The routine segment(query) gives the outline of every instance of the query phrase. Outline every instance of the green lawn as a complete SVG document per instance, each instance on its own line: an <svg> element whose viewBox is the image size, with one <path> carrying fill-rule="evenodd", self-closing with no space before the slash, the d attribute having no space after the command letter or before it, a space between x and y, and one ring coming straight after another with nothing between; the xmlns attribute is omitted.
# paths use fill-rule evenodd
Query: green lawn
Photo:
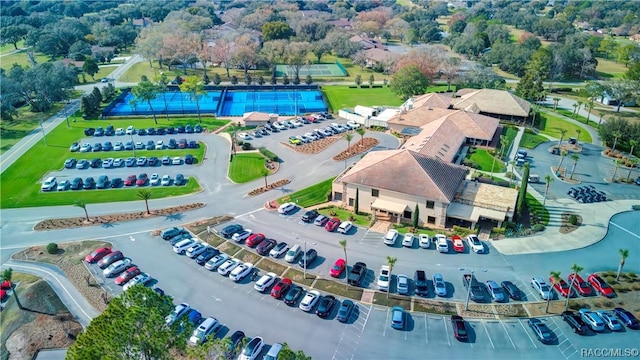
<svg viewBox="0 0 640 360"><path fill-rule="evenodd" d="M558 139L562 136L561 131L563 129L567 131L564 137L566 139L577 136L576 130L581 130L581 131L578 141L591 143L592 139L591 135L586 130L584 127L572 123L552 114L548 111L542 109L541 118L541 128L540 132Z"/></svg>
<svg viewBox="0 0 640 360"><path fill-rule="evenodd" d="M41 119L47 119L57 113L63 108L63 104L58 103L53 105L52 109L44 113L34 113L30 111L28 105L21 108L17 109L18 114L14 118L13 120L0 120L0 139L2 140L0 144L0 154L1 154L8 150L25 136L38 127Z"/></svg>
<svg viewBox="0 0 640 360"><path fill-rule="evenodd" d="M494 168L494 172L502 172L506 171L505 164L500 160L496 158L494 163L494 157L490 154L484 149L477 149L469 156L468 154L467 158L474 162L474 163L478 165L478 170L485 171L491 171L492 165Z"/></svg>
<svg viewBox="0 0 640 360"><path fill-rule="evenodd" d="M29 65L28 57L26 50L20 50L18 52L0 57L0 68L7 70L9 70L13 65L15 63L24 67L25 66ZM44 63L49 62L50 59L49 56L39 53L35 53L36 61L39 63ZM13 48L12 44L10 48Z"/></svg>
<svg viewBox="0 0 640 360"><path fill-rule="evenodd" d="M587 118L579 114L573 114L573 110L557 108L555 111L557 113L576 120L580 122L585 123L586 126L587 124ZM589 125L595 128L599 127L598 126L598 122L593 120L596 116L595 111L592 111L592 114L589 119L588 124ZM553 109L552 106L548 106L547 109ZM584 102L584 99L581 100Z"/></svg>
<svg viewBox="0 0 640 360"><path fill-rule="evenodd" d="M81 85L85 85L90 84L99 83L102 78L108 77L112 72L118 68L117 66L108 66L104 67L100 67L98 73L94 74L94 79L93 81L92 77L85 74L84 77L85 82L84 80L83 82L83 76L81 75L78 76L78 84Z"/></svg>
<svg viewBox="0 0 640 360"><path fill-rule="evenodd" d="M355 220L350 220L356 225L369 226L371 221L370 215L366 214L367 215L358 214L360 215L355 215L354 213L347 210L332 206L327 208L319 210L319 213L327 216L334 217L338 217L342 221L348 221L352 216ZM330 212L335 212L336 215L329 215Z"/></svg>
<svg viewBox="0 0 640 360"><path fill-rule="evenodd" d="M229 168L229 178L236 183L245 183L263 177L263 169L265 169L265 158L259 153L241 153L234 156Z"/></svg>
<svg viewBox="0 0 640 360"><path fill-rule="evenodd" d="M541 203L532 195L527 192L525 200L528 208L529 208L530 212L537 212L541 213L541 223L545 226L547 226L549 221L550 215L546 207L543 207Z"/></svg>
<svg viewBox="0 0 640 360"><path fill-rule="evenodd" d="M545 137L537 134L536 134L525 131L523 135L520 143L520 147L529 149L533 149L543 142L546 142L550 140Z"/></svg>
<svg viewBox="0 0 640 360"><path fill-rule="evenodd" d="M602 58L597 58L598 62L596 68L596 72L599 77L610 79L615 78L621 78L628 69L623 64L615 62L615 61Z"/></svg>
<svg viewBox="0 0 640 360"><path fill-rule="evenodd" d="M69 145L83 137L83 130L87 127L105 126L111 124L117 127L125 127L131 124L137 127L149 127L154 125L153 119L111 120L83 120L79 118L68 128L65 121L47 134L47 147L42 139L0 175L0 208L11 208L60 205L71 204L82 194L82 199L88 203L94 203L135 200L135 189L55 193L41 194L40 189L40 183L49 171L56 169L61 169L66 158L87 158L115 156L133 156L133 151L105 153L72 154L69 150ZM205 149L202 147L198 149L136 151L138 156L178 156L190 153L197 157L201 162ZM193 192L200 188L196 180L192 178L186 186L154 189L154 198L186 194ZM168 124L165 119L164 124L174 125L188 123L195 123L194 119L172 119ZM223 120L207 120L202 122L214 127L219 123L227 123ZM117 124L122 120L122 125Z"/></svg>
<svg viewBox="0 0 640 360"><path fill-rule="evenodd" d="M405 234L409 232L410 228L412 228L413 227L409 224L399 224L401 225L394 224L393 227L395 229L401 234ZM436 233L436 231L429 229L418 227L418 230L416 234L428 234L433 237Z"/></svg>
<svg viewBox="0 0 640 360"><path fill-rule="evenodd" d="M344 108L353 108L357 105L370 106L381 105L398 106L403 103L402 99L392 93L390 88L386 87L380 88L350 88L345 85L338 85L334 86L323 86L322 90L327 100L332 111L337 111Z"/></svg>
<svg viewBox="0 0 640 360"><path fill-rule="evenodd" d="M278 199L278 203L282 203L291 201L296 203L302 207L307 207L327 202L328 201L327 197L331 192L331 187L332 183L335 178L331 178L315 184Z"/></svg>
<svg viewBox="0 0 640 360"><path fill-rule="evenodd" d="M14 51L15 51L15 46L14 48L13 44L5 44L1 46L0 47L0 55ZM24 43L24 41L19 41L17 44L17 45L19 49L23 47Z"/></svg>
<svg viewBox="0 0 640 360"><path fill-rule="evenodd" d="M507 137L507 142L505 145L505 149L503 150L501 149L502 145L500 141L496 150L497 151L499 155L501 150L502 152L502 157L506 156L518 132L518 128L511 126L506 126L503 128L502 135Z"/></svg>

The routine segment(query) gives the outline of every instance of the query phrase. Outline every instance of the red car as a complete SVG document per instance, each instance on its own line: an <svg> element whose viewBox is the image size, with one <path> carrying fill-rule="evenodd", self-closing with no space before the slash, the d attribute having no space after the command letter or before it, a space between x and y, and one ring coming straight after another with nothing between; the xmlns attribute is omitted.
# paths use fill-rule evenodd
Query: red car
<svg viewBox="0 0 640 360"><path fill-rule="evenodd" d="M136 180L137 179L135 175L128 175L124 182L125 187L126 186L133 186L135 184Z"/></svg>
<svg viewBox="0 0 640 360"><path fill-rule="evenodd" d="M332 232L341 224L341 220L338 218L331 218L326 224L325 226L325 230L329 231L327 232Z"/></svg>
<svg viewBox="0 0 640 360"><path fill-rule="evenodd" d="M553 277L549 277L550 282L554 287L556 291L566 298L566 297L570 296L574 293L573 292L568 284L563 278L556 282L555 283Z"/></svg>
<svg viewBox="0 0 640 360"><path fill-rule="evenodd" d="M287 278L283 278L277 283L271 291L271 296L277 299L281 298L287 291L291 286L293 281Z"/></svg>
<svg viewBox="0 0 640 360"><path fill-rule="evenodd" d="M88 263L94 263L98 261L108 254L111 253L111 248L107 247L103 247L97 249L85 257L85 261Z"/></svg>
<svg viewBox="0 0 640 360"><path fill-rule="evenodd" d="M116 285L123 285L134 277L140 274L141 272L139 268L135 266L134 266L122 272L115 280Z"/></svg>
<svg viewBox="0 0 640 360"><path fill-rule="evenodd" d="M603 296L608 297L615 297L615 292L607 282L602 279L599 275L594 273L588 276L588 280L591 285Z"/></svg>
<svg viewBox="0 0 640 360"><path fill-rule="evenodd" d="M5 290L11 289L12 285L10 281L8 280L4 280L0 285L0 289Z"/></svg>
<svg viewBox="0 0 640 360"><path fill-rule="evenodd" d="M136 181L136 185L139 186L145 186L148 180L148 176L146 173L142 173L140 174L139 174Z"/></svg>
<svg viewBox="0 0 640 360"><path fill-rule="evenodd" d="M588 283L578 274L570 274L568 277L568 281L571 285L580 295L584 296L588 296L592 295L592 290Z"/></svg>
<svg viewBox="0 0 640 360"><path fill-rule="evenodd" d="M330 270L330 274L331 276L336 278L340 277L341 273L345 270L346 262L344 259L338 259Z"/></svg>
<svg viewBox="0 0 640 360"><path fill-rule="evenodd" d="M457 235L453 235L451 239L453 244L453 248L455 252L461 253L464 252L464 244L461 238Z"/></svg>
<svg viewBox="0 0 640 360"><path fill-rule="evenodd" d="M7 292L4 290L0 290L0 301L4 301L7 297Z"/></svg>
<svg viewBox="0 0 640 360"><path fill-rule="evenodd" d="M245 242L245 245L249 247L255 247L265 239L265 235L261 233L256 233L251 235L250 235Z"/></svg>
<svg viewBox="0 0 640 360"><path fill-rule="evenodd" d="M466 328L465 322L463 318L457 315L455 315L451 317L451 319L452 327L455 338L460 341L466 341L468 338L468 334Z"/></svg>

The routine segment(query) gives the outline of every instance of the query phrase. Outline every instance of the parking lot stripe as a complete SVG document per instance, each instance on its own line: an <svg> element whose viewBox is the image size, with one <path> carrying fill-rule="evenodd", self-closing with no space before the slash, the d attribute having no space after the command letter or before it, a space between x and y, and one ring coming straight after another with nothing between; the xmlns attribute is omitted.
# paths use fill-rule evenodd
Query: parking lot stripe
<svg viewBox="0 0 640 360"><path fill-rule="evenodd" d="M537 346L534 341L529 334L529 333L526 328L523 324L522 321L518 321L522 327L525 333L530 340L534 347L535 348L537 349Z"/></svg>
<svg viewBox="0 0 640 360"><path fill-rule="evenodd" d="M427 321L427 317L425 314L424 318L425 330L425 338L427 345L428 343L428 332Z"/></svg>
<svg viewBox="0 0 640 360"><path fill-rule="evenodd" d="M236 215L235 217L236 219L250 215L259 211L261 211L265 209L262 207L245 213L244 214Z"/></svg>
<svg viewBox="0 0 640 360"><path fill-rule="evenodd" d="M486 322L482 321L481 323L482 323L486 333L492 347L492 349L495 349L495 347L492 340L488 330L486 326Z"/></svg>
<svg viewBox="0 0 640 360"><path fill-rule="evenodd" d="M390 308L387 309L387 313L383 326L383 337L386 336L387 323L390 315Z"/></svg>
<svg viewBox="0 0 640 360"><path fill-rule="evenodd" d="M516 347L505 325L503 321L500 321L501 324L510 342L514 349L516 349Z"/></svg>
<svg viewBox="0 0 640 360"><path fill-rule="evenodd" d="M610 223L610 224L615 226L620 229L637 238L640 239L640 235L636 234L621 226L615 223L611 222Z"/></svg>
<svg viewBox="0 0 640 360"><path fill-rule="evenodd" d="M445 336L447 340L449 346L451 346L451 343L449 337L449 333L447 329L447 323L444 317L442 317L443 322L445 329Z"/></svg>

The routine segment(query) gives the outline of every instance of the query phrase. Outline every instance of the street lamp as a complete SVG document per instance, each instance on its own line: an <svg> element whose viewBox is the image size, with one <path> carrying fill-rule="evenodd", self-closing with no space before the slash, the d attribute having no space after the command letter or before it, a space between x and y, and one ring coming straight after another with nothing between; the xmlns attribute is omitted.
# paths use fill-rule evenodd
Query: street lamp
<svg viewBox="0 0 640 360"><path fill-rule="evenodd" d="M42 119L40 119L40 125L42 132L42 134L45 146L48 146L45 134L45 128L44 130Z"/></svg>
<svg viewBox="0 0 640 360"><path fill-rule="evenodd" d="M136 154L135 144L133 139L133 135L131 132L130 135L132 145L133 153L134 157L137 157Z"/></svg>
<svg viewBox="0 0 640 360"><path fill-rule="evenodd" d="M469 310L470 293L471 291L472 280L474 277L475 270L467 269L463 268L459 268L459 271L466 271L471 273L469 278L467 280L467 293L465 305L465 310ZM480 271L484 272L488 271L486 269L481 269ZM465 277L468 274L464 274Z"/></svg>

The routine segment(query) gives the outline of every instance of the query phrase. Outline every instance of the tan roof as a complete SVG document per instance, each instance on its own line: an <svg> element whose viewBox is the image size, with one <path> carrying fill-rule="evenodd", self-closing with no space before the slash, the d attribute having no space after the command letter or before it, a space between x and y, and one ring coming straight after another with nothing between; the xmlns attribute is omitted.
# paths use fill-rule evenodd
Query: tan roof
<svg viewBox="0 0 640 360"><path fill-rule="evenodd" d="M414 109L422 107L440 108L445 109L449 108L451 101L453 98L453 93L447 93L443 94L441 93L428 93L418 97L413 100L413 107Z"/></svg>
<svg viewBox="0 0 640 360"><path fill-rule="evenodd" d="M456 201L468 204L473 204L474 206L502 211L514 210L518 195L518 191L515 189L489 184L479 183L471 181L466 181L462 187L460 188L455 196Z"/></svg>
<svg viewBox="0 0 640 360"><path fill-rule="evenodd" d="M452 99L451 104L455 109L468 109L477 108L472 104L475 104L480 112L495 114L508 115L522 117L527 117L529 113L531 105L525 100L507 91L491 89L482 89L464 93L461 91L457 93L463 93L459 98Z"/></svg>
<svg viewBox="0 0 640 360"><path fill-rule="evenodd" d="M388 121L389 124L396 124L404 126L420 127L427 123L438 119L446 115L452 111L441 108L433 108L429 109L426 107L422 107L420 108L415 108L403 114L398 114Z"/></svg>
<svg viewBox="0 0 640 360"><path fill-rule="evenodd" d="M243 120L246 121L268 121L269 119L269 115L268 113L260 112L249 112L243 114Z"/></svg>
<svg viewBox="0 0 640 360"><path fill-rule="evenodd" d="M398 55L394 53L378 48L372 48L365 51L366 59L368 60L372 60L378 62L393 60L398 57Z"/></svg>
<svg viewBox="0 0 640 360"><path fill-rule="evenodd" d="M342 182L356 184L362 184L372 188L382 189L424 198L449 204L466 175L467 171L464 167L452 164L408 150L371 151L353 167L344 174L340 180Z"/></svg>

